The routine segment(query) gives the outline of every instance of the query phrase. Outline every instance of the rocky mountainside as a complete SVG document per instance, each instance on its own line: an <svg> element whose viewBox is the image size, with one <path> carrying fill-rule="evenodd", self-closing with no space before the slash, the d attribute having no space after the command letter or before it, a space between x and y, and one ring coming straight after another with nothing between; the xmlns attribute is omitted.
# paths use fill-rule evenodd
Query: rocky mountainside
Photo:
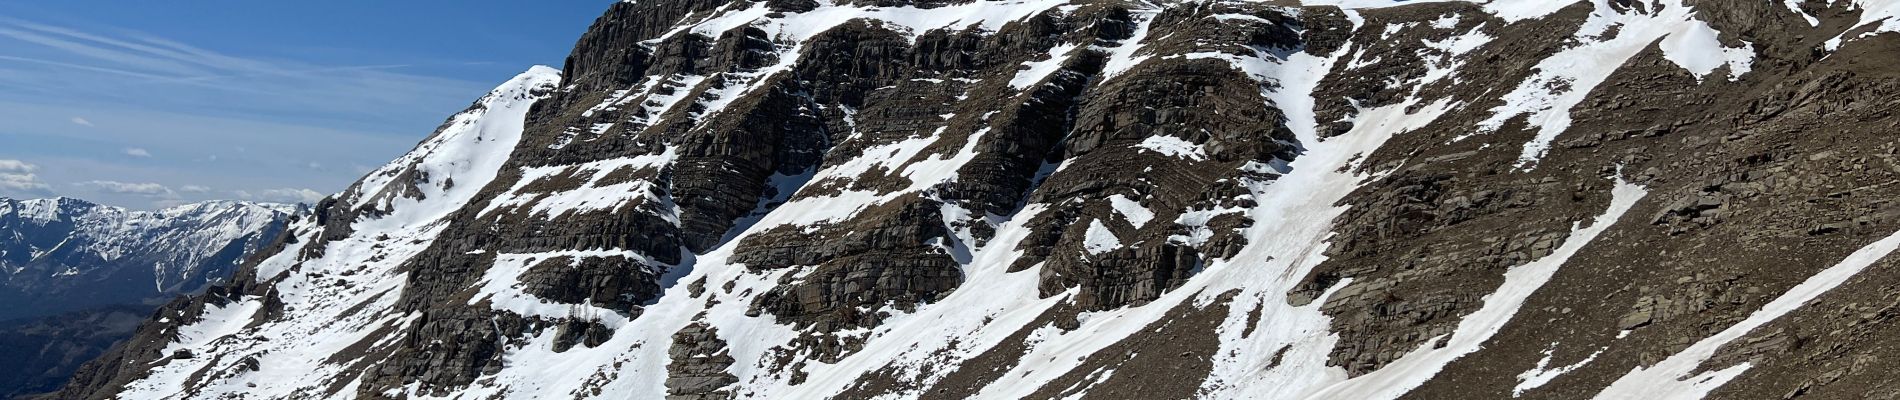
<svg viewBox="0 0 1900 400"><path fill-rule="evenodd" d="M1496 0L1492 2L988 0L643 0L614 4L579 41L562 70L537 67L498 87L407 154L319 205L227 284L167 305L125 345L88 365L56 398L1353 398L1894 398L1900 277L1890 253L1900 245L1900 115L1900 4L1878 0Z"/></svg>
<svg viewBox="0 0 1900 400"><path fill-rule="evenodd" d="M296 208L290 205L227 201L203 202L153 211L135 211L69 198L22 200L0 198L0 301L9 307L0 308L0 320L42 316L106 305L160 303L175 295L200 290L229 276L246 256L266 246L279 235Z"/></svg>

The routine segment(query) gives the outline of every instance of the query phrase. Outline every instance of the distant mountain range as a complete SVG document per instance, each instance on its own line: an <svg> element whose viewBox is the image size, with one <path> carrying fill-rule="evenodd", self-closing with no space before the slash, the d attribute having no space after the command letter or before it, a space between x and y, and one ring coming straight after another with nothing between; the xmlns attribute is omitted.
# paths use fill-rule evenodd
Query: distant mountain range
<svg viewBox="0 0 1900 400"><path fill-rule="evenodd" d="M224 279L246 255L266 245L280 233L286 219L297 211L294 205L225 201L202 202L154 211L136 211L69 198L22 200L0 198L0 301L12 306L0 310L0 320L48 315L99 306L132 303L154 303L175 294L195 291L213 282Z"/></svg>
<svg viewBox="0 0 1900 400"><path fill-rule="evenodd" d="M298 208L294 205L225 201L202 202L154 211L129 210L70 198L23 200L0 198L0 305L0 356L0 397L53 390L78 366L133 332L137 322L170 297L199 291L211 284L225 280L244 258L272 243Z"/></svg>

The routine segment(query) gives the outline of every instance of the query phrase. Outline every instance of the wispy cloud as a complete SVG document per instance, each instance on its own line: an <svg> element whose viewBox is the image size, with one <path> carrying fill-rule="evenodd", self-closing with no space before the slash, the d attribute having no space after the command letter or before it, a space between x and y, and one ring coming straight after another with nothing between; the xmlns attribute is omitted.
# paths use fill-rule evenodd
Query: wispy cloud
<svg viewBox="0 0 1900 400"><path fill-rule="evenodd" d="M95 180L75 183L74 186L111 194L132 195L159 198L171 198L176 197L176 192L167 186L156 183L132 183L104 180Z"/></svg>
<svg viewBox="0 0 1900 400"><path fill-rule="evenodd" d="M114 66L101 68L133 76L149 77L157 80L181 82L207 81L230 77L287 76L313 75L328 72L406 68L407 64L324 67L284 64L227 55L157 36L136 32L124 32L122 38L86 32L75 29L12 19L0 19L0 35L20 41L60 50ZM38 60L43 63L59 63L55 61Z"/></svg>
<svg viewBox="0 0 1900 400"><path fill-rule="evenodd" d="M269 189L254 192L250 191L240 190L232 192L239 198L246 200L285 203L316 203L326 196L318 191L305 188L283 188L281 189Z"/></svg>
<svg viewBox="0 0 1900 400"><path fill-rule="evenodd" d="M360 175L340 166L377 165L402 152L447 117L484 92L492 84L427 75L426 71L442 71L443 65L411 65L398 60L315 61L301 54L269 55L236 52L132 30L67 19L57 25L17 14L0 17L0 88L0 140L0 158L31 159L43 165L0 163L0 194L41 197L58 193L124 205L160 205L233 196L261 201L313 202ZM216 190L202 182L218 182Z"/></svg>
<svg viewBox="0 0 1900 400"><path fill-rule="evenodd" d="M153 98L165 98L169 106L250 113L292 113L303 116L348 117L352 119L377 118L387 121L411 118L419 105L461 103L472 93L480 93L486 84L402 72L413 65L398 63L355 65L323 65L306 62L231 55L155 35L115 28L76 28L0 17L0 47L14 49L0 56L0 65L13 64L27 73L0 75L0 86L42 93L61 94L78 92L148 103Z"/></svg>
<svg viewBox="0 0 1900 400"><path fill-rule="evenodd" d="M61 50L98 61L145 71L152 76L187 76L201 72L198 67L187 65L170 56L155 56L149 47L136 45L66 29L9 19L0 21L0 35L19 41Z"/></svg>
<svg viewBox="0 0 1900 400"><path fill-rule="evenodd" d="M0 159L0 195L7 195L33 197L39 197L48 195L51 189L49 185L39 182L36 173L39 168L33 164L18 160L6 159Z"/></svg>
<svg viewBox="0 0 1900 400"><path fill-rule="evenodd" d="M9 172L28 173L35 172L38 168L36 165L19 160L7 159L0 159L0 172Z"/></svg>
<svg viewBox="0 0 1900 400"><path fill-rule="evenodd" d="M166 80L167 76L155 75L119 69L108 68L82 64L70 63L37 58L12 56L0 55L0 60L17 62L85 71L95 72L156 80Z"/></svg>

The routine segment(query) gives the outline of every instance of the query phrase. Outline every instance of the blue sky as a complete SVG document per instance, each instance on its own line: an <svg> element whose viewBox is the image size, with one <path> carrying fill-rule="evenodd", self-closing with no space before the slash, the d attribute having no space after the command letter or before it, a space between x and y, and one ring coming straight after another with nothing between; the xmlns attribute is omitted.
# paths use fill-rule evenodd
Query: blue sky
<svg viewBox="0 0 1900 400"><path fill-rule="evenodd" d="M558 67L575 40L612 0L506 1L466 0L342 1L42 1L0 0L0 197L72 196L109 204L145 209L208 199L243 199L286 202L309 201L340 190L369 170L399 155L492 87L537 63Z"/></svg>

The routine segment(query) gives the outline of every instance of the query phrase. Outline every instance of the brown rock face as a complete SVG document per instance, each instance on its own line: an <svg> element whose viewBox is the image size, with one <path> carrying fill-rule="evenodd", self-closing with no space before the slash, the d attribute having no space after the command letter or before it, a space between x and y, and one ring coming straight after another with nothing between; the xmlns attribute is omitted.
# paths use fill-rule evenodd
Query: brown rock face
<svg viewBox="0 0 1900 400"><path fill-rule="evenodd" d="M727 387L737 382L737 378L724 371L735 362L732 357L724 353L726 341L719 338L716 330L703 324L694 324L686 327L674 335L674 344L669 352L673 362L667 366L666 386L668 399L725 399L734 397Z"/></svg>

